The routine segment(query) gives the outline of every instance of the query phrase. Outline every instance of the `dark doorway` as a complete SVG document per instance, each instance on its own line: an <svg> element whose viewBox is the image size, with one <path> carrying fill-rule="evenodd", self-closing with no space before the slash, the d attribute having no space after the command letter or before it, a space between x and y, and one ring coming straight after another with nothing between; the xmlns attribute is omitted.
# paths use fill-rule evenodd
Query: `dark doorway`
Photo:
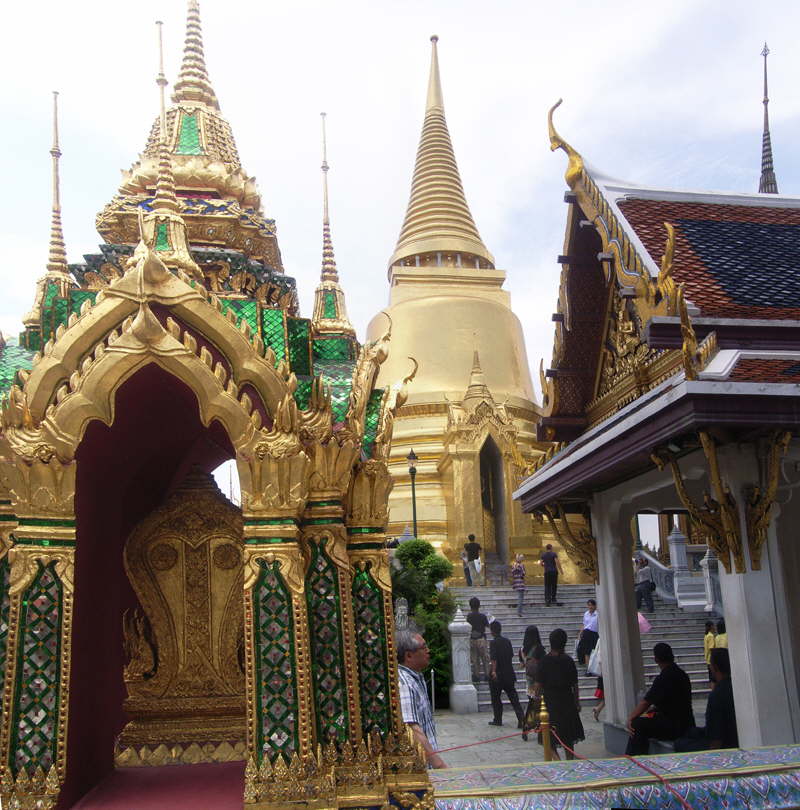
<svg viewBox="0 0 800 810"><path fill-rule="evenodd" d="M484 443L479 454L481 489L481 496L484 530L484 544L486 549L494 548L501 562L508 565L509 557L508 526L502 456L494 440L489 436Z"/></svg>

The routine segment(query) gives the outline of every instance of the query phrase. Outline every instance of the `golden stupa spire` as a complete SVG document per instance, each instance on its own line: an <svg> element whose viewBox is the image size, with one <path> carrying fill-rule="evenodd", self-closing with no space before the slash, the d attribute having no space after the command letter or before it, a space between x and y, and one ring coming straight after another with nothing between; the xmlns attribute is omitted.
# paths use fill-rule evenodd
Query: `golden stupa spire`
<svg viewBox="0 0 800 810"><path fill-rule="evenodd" d="M321 113L322 127L323 160L321 167L323 178L323 244L321 280L339 281L335 260L330 228L329 213L328 184L328 175L329 167L327 160L326 130L325 125L326 113Z"/></svg>
<svg viewBox="0 0 800 810"><path fill-rule="evenodd" d="M155 196L152 206L154 210L180 211L175 191L175 187L171 156L166 139L167 126L165 96L165 90L167 83L164 73L163 60L163 53L162 22L157 20L159 52L159 71L156 81L159 87L160 101L160 127L159 162Z"/></svg>
<svg viewBox="0 0 800 810"><path fill-rule="evenodd" d="M53 90L53 142L50 153L52 157L52 207L51 228L47 268L48 274L57 274L68 275L67 258L61 218L59 163L61 153L59 143L58 120L58 92Z"/></svg>
<svg viewBox="0 0 800 810"><path fill-rule="evenodd" d="M494 267L494 259L482 241L467 204L445 118L437 51L438 36L431 36L432 54L425 115L415 166L409 204L396 248L389 262L390 266L397 264L429 266L457 266Z"/></svg>
<svg viewBox="0 0 800 810"><path fill-rule="evenodd" d="M323 158L321 167L323 178L323 241L322 262L320 283L315 290L315 298L312 319L312 330L317 335L341 335L354 336L355 331L347 316L344 293L339 283L339 278L335 260L331 236L329 214L327 145L326 136L326 115L323 111L321 115L322 125L322 144Z"/></svg>
<svg viewBox="0 0 800 810"><path fill-rule="evenodd" d="M202 102L218 110L219 104L215 93L209 79L205 62L199 4L198 0L188 0L186 35L184 47L183 59L179 75L174 87L172 99L173 103L186 102Z"/></svg>

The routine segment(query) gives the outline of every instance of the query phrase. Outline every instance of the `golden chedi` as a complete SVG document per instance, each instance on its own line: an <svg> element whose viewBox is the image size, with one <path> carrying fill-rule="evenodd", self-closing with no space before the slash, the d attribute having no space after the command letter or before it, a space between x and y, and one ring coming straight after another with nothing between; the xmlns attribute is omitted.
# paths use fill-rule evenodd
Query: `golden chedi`
<svg viewBox="0 0 800 810"><path fill-rule="evenodd" d="M407 374L413 357L420 367L407 403L398 412L390 465L396 484L390 499L390 531L399 534L412 522L412 496L406 456L412 448L419 457L416 493L418 535L430 540L455 562L468 533L474 533L492 561L507 563L513 551L538 556L547 530L524 515L511 497L525 469L541 451L535 440L535 425L540 412L536 404L520 322L510 307L510 294L503 289L506 273L495 268L494 258L481 239L466 200L446 122L437 55L437 37L432 37L432 57L425 114L406 217L389 263L390 299L388 308L374 317L368 328L368 339L378 339L391 319L393 354L381 368L380 385L394 385Z"/></svg>

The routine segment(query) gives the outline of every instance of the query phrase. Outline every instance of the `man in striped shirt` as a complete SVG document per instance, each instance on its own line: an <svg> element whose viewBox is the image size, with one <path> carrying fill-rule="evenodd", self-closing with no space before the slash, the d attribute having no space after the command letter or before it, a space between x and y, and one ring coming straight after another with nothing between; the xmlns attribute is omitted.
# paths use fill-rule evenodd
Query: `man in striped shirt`
<svg viewBox="0 0 800 810"><path fill-rule="evenodd" d="M403 719L425 751L429 768L443 768L447 767L437 752L436 733L431 706L422 672L429 666L430 654L422 635L409 630L400 630L396 636L396 644L398 660L399 690L401 709Z"/></svg>

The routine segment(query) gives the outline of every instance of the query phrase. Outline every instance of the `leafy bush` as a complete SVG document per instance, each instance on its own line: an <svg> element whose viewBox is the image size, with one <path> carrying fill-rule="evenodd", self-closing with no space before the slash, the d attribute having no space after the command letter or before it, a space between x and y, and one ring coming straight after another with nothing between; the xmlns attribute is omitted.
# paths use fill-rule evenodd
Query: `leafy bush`
<svg viewBox="0 0 800 810"><path fill-rule="evenodd" d="M453 566L447 559L437 554L430 542L417 539L403 542L395 551L395 558L403 566L400 570L392 569L393 598L403 597L408 601L409 615L425 637L431 656L430 665L435 671L436 705L440 707L448 706L448 692L452 677L450 653L450 638L447 626L454 616L456 608L455 600L447 590L439 591L435 585L452 575Z"/></svg>

